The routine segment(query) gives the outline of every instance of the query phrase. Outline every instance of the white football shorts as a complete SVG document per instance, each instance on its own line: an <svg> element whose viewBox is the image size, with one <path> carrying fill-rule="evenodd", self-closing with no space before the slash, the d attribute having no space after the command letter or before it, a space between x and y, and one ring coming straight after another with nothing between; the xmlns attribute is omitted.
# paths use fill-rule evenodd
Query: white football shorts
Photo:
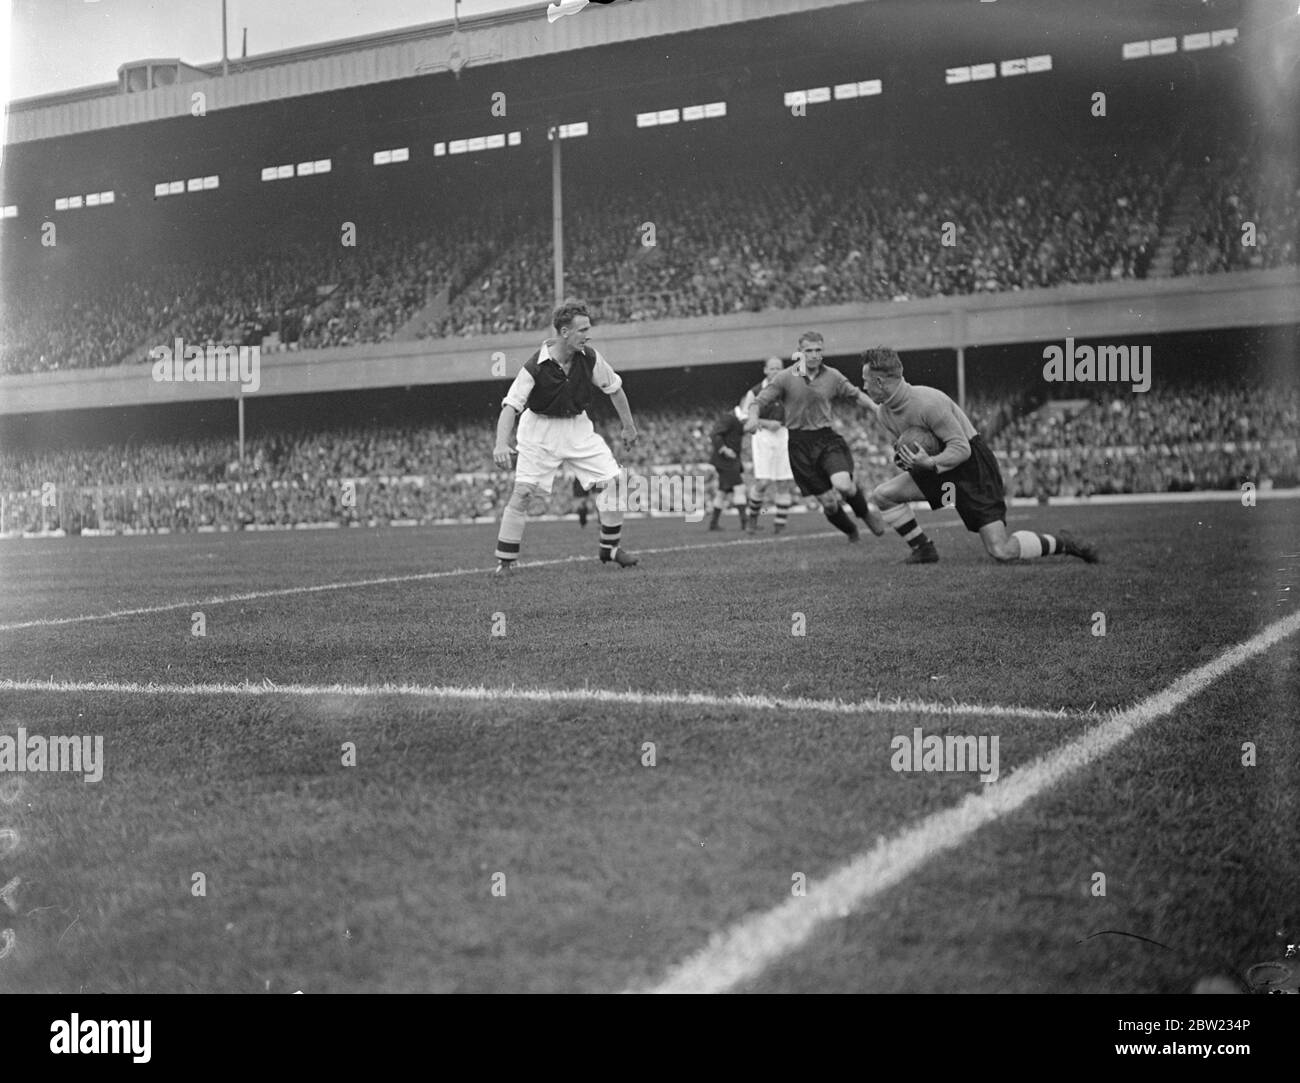
<svg viewBox="0 0 1300 1083"><path fill-rule="evenodd" d="M526 409L520 419L517 432L517 449L516 482L535 484L542 493L550 493L555 476L561 466L566 465L586 490L596 483L612 479L618 475L620 468L603 438L595 432L593 424L585 412L571 418L548 417Z"/></svg>
<svg viewBox="0 0 1300 1083"><path fill-rule="evenodd" d="M789 430L783 426L777 430L757 429L752 436L752 449L755 480L793 481L793 474L790 465L788 452Z"/></svg>

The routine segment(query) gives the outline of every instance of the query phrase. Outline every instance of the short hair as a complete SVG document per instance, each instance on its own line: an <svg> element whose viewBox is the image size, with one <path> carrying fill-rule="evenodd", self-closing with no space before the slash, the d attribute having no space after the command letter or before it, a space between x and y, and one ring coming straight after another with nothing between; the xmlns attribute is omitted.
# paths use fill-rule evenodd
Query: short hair
<svg viewBox="0 0 1300 1083"><path fill-rule="evenodd" d="M889 376L901 376L903 372L902 360L894 349L885 346L866 350L862 355L862 360L864 367Z"/></svg>
<svg viewBox="0 0 1300 1083"><path fill-rule="evenodd" d="M801 347L806 342L824 343L824 339L821 333L816 331L806 331L799 336L798 343Z"/></svg>
<svg viewBox="0 0 1300 1083"><path fill-rule="evenodd" d="M554 310L553 324L558 334L563 328L570 325L577 316L586 316L590 318L588 307L585 301L574 299L566 300Z"/></svg>

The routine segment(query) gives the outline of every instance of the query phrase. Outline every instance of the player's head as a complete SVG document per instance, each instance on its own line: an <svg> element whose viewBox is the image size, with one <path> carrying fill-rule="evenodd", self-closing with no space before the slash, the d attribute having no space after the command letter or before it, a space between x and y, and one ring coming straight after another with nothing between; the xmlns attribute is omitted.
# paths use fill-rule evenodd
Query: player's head
<svg viewBox="0 0 1300 1083"><path fill-rule="evenodd" d="M897 352L891 348L879 347L865 351L862 356L863 368L862 372L864 389L869 398L878 404L887 400L897 389L903 378L903 365Z"/></svg>
<svg viewBox="0 0 1300 1083"><path fill-rule="evenodd" d="M823 358L824 340L822 335L815 331L807 331L800 335L798 343L798 351L804 361L806 366L815 369L821 365Z"/></svg>
<svg viewBox="0 0 1300 1083"><path fill-rule="evenodd" d="M590 337L591 322L587 305L583 300L568 299L555 309L553 320L555 329L565 344L572 350L582 350Z"/></svg>
<svg viewBox="0 0 1300 1083"><path fill-rule="evenodd" d="M783 362L780 357L772 356L765 361L763 370L765 378L770 378L780 372L785 367Z"/></svg>

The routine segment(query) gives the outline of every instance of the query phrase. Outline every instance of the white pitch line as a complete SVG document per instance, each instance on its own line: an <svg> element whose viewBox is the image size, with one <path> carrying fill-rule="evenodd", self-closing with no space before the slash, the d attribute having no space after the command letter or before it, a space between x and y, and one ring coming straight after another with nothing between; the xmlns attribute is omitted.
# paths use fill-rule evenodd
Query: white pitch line
<svg viewBox="0 0 1300 1083"><path fill-rule="evenodd" d="M491 573L494 568L461 568L450 570L312 585L281 588L214 597L196 601L186 601L69 617L36 619L0 625L0 633L29 628L58 626L206 607L302 594L341 590ZM774 542L781 544L800 539L829 536L832 532L821 532L781 538L744 538L724 542L635 550L637 554L653 555L691 550L719 548L728 546L764 544ZM588 555L520 562L519 569L583 562L594 562L596 558Z"/></svg>
<svg viewBox="0 0 1300 1083"><path fill-rule="evenodd" d="M1300 612L1270 624L1264 631L1184 675L1167 687L1009 775L949 809L936 813L858 856L808 889L808 894L752 916L713 936L705 948L672 968L650 992L679 993L725 992L758 976L771 962L803 945L824 923L847 916L853 909L894 886L940 854L961 844L981 827L1011 813L1073 773L1089 765L1147 725L1168 714L1216 680L1300 630Z"/></svg>
<svg viewBox="0 0 1300 1083"><path fill-rule="evenodd" d="M71 617L47 618L0 624L0 633L31 628L60 626L243 602L301 594L305 594L490 573L494 568L461 568L449 570L394 576L256 591L192 601L185 601ZM782 537L744 538L729 541L634 550L639 555L651 555L743 545L782 544L808 539L843 536L833 530ZM596 558L587 555L521 562L518 569L593 562ZM952 526L954 523L939 523L930 527Z"/></svg>
<svg viewBox="0 0 1300 1083"><path fill-rule="evenodd" d="M910 713L936 716L987 715L992 717L1066 721L1089 717L1081 714L1022 707L934 702L878 698L856 702L743 694L721 695L702 693L621 691L590 689L489 688L484 686L434 686L411 684L347 685L278 685L271 682L166 684L127 682L0 679L0 691L205 696L233 695L315 697L330 696L367 697L407 697L456 700L551 702L584 702L644 706L671 705L794 711L816 711L848 715L862 713Z"/></svg>

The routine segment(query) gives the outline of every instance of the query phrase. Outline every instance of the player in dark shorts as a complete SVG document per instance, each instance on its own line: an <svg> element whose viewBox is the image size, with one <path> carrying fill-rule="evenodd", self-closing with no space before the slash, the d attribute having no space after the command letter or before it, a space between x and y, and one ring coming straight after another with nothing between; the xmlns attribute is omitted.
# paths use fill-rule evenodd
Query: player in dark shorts
<svg viewBox="0 0 1300 1083"><path fill-rule="evenodd" d="M575 477L572 483L572 490L573 498L570 510L576 511L580 526L584 529L588 521L590 506L589 500L590 494L579 479Z"/></svg>
<svg viewBox="0 0 1300 1083"><path fill-rule="evenodd" d="M718 486L714 498L708 530L722 530L719 520L726 503L728 494L740 517L741 529L745 529L747 504L742 469L741 451L744 433L743 420L739 407L721 416L711 432L712 455L710 461L718 473Z"/></svg>
<svg viewBox="0 0 1300 1083"><path fill-rule="evenodd" d="M854 542L859 541L859 531L842 506L846 503L877 537L885 532L886 525L879 510L871 506L855 479L852 453L843 438L831 427L833 402L850 400L875 411L875 404L836 369L823 365L823 336L812 330L800 336L796 363L778 373L750 402L746 431L756 431L762 409L776 402L782 403L789 432L789 460L794 479L802 494L817 497L827 519Z"/></svg>
<svg viewBox="0 0 1300 1083"><path fill-rule="evenodd" d="M1098 560L1096 546L1061 531L1049 535L1020 530L1008 535L1003 480L995 457L960 407L948 395L932 387L909 385L903 378L903 364L894 349L878 348L863 353L863 380L867 395L878 406L877 417L894 442L911 426L931 432L943 450L930 456L919 444L897 447L898 463L905 471L878 486L871 495L886 520L913 549L905 563L935 563L939 558L935 546L919 527L908 503L925 498L933 509L953 506L968 530L979 534L987 552L999 562L1033 559L1044 556L1071 555L1093 564Z"/></svg>

